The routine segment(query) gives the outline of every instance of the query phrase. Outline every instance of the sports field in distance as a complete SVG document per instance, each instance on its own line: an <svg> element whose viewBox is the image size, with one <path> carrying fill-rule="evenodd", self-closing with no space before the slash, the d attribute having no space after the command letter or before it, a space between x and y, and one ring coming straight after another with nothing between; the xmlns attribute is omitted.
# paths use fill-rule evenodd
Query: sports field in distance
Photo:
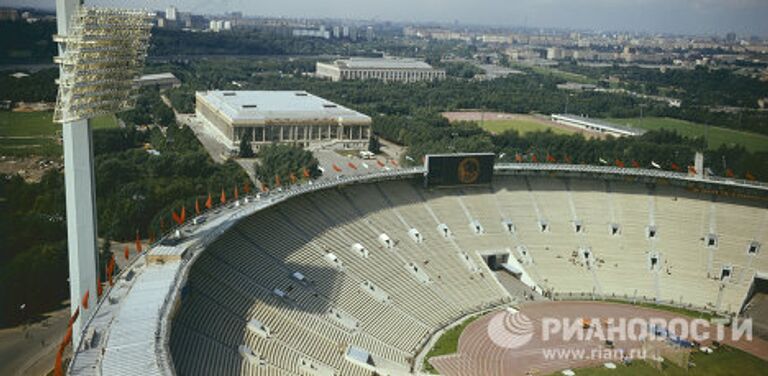
<svg viewBox="0 0 768 376"><path fill-rule="evenodd" d="M712 126L708 127L704 125L677 119L653 117L640 118L608 119L605 120L618 124L629 125L648 130L656 130L663 129L674 130L684 136L693 137L703 137L708 131L708 144L710 148L715 149L724 144L728 145L733 144L743 145L748 150L753 152L758 151L768 151L768 136L720 127Z"/></svg>
<svg viewBox="0 0 768 376"><path fill-rule="evenodd" d="M55 156L61 154L61 147L57 142L61 129L61 125L52 122L52 112L0 112L0 155L25 156L33 155L46 156ZM91 123L94 130L112 128L117 128L117 119L113 116L104 116L93 119Z"/></svg>
<svg viewBox="0 0 768 376"><path fill-rule="evenodd" d="M478 123L482 128L491 133L495 134L499 134L509 130L517 130L520 134L524 134L532 132L543 132L549 130L557 134L569 134L578 133L579 131L551 121L547 118L539 116L519 114L488 112L465 111L459 112L446 112L442 114L452 122L457 121L473 121Z"/></svg>

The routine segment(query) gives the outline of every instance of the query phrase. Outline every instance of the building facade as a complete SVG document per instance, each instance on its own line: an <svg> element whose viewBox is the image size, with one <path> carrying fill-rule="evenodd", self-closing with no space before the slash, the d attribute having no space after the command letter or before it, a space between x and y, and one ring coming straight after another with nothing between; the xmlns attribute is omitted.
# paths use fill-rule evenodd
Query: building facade
<svg viewBox="0 0 768 376"><path fill-rule="evenodd" d="M444 70L434 68L425 62L413 59L375 58L352 58L343 60L337 60L331 63L317 62L316 67L316 75L323 78L327 78L333 81L376 79L386 81L412 82L444 79L446 75Z"/></svg>
<svg viewBox="0 0 768 376"><path fill-rule="evenodd" d="M276 143L290 144L305 147L320 144L326 144L345 149L366 148L370 134L371 118L363 114L303 91L208 91L196 93L196 112L197 118L219 135L231 151L238 148L242 138L250 140L255 150L265 145Z"/></svg>

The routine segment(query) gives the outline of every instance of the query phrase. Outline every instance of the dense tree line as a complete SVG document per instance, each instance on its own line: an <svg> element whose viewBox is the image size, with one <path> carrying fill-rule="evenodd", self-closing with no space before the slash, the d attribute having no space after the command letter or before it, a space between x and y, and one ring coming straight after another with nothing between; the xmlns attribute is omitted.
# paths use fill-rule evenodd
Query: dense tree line
<svg viewBox="0 0 768 376"><path fill-rule="evenodd" d="M202 208L209 192L217 198L223 189L230 198L235 187L243 188L249 178L233 161L219 166L212 161L189 129L173 125L166 128L154 127L149 131L137 131L134 127L93 131L99 238L107 240L132 241L138 229L145 239L151 234L158 236L172 225L171 211L179 211L183 205L191 216L194 211L196 199ZM17 176L0 176L0 299L0 327L17 323L51 309L68 296L68 275L63 174L52 170L38 183L27 183ZM142 147L148 142L159 154L149 152ZM105 263L108 256L103 254L101 262Z"/></svg>
<svg viewBox="0 0 768 376"><path fill-rule="evenodd" d="M30 74L28 77L16 78L9 76L16 71L0 71L0 100L10 100L13 102L37 102L41 101L48 102L54 102L56 99L57 88L55 82L58 77L59 73L58 69L53 68L51 69L46 69Z"/></svg>
<svg viewBox="0 0 768 376"><path fill-rule="evenodd" d="M303 180L306 178L315 178L319 176L318 161L311 152L294 146L275 144L262 148L257 155L260 159L259 164L255 166L255 173L261 183L273 188L279 185L286 185ZM309 176L305 176L305 171Z"/></svg>
<svg viewBox="0 0 768 376"><path fill-rule="evenodd" d="M56 30L56 23L52 21L41 21L29 23L24 20L17 21L0 21L0 64L41 63L51 63L53 58L57 53L57 45L53 41L52 36Z"/></svg>

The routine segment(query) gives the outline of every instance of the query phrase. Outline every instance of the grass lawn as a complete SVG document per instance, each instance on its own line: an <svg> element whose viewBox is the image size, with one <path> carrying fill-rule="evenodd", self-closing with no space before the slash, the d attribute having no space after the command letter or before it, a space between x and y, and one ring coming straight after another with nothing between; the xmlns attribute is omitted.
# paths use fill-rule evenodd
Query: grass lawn
<svg viewBox="0 0 768 376"><path fill-rule="evenodd" d="M714 318L718 318L721 317L711 313L697 311L684 308L667 305L644 302L630 303L625 300L611 299L604 300L607 302L631 305L670 312L690 317L703 319L708 321Z"/></svg>
<svg viewBox="0 0 768 376"><path fill-rule="evenodd" d="M515 129L521 134L533 132L550 130L556 134L571 134L576 132L557 127L552 127L533 121L520 119L522 120L487 120L482 123L478 122L482 128L489 132L499 134L510 129Z"/></svg>
<svg viewBox="0 0 768 376"><path fill-rule="evenodd" d="M636 361L628 366L618 365L616 369L607 369L601 366L574 370L577 376L656 376L660 375L667 376L698 376L726 376L759 375L764 374L768 366L768 362L740 350L726 346L720 348L711 354L705 354L698 352L694 352L690 359L696 365L689 368L688 372L670 362L663 362L661 373L645 361ZM552 376L560 376L560 372L552 374Z"/></svg>
<svg viewBox="0 0 768 376"><path fill-rule="evenodd" d="M0 154L18 156L38 155L45 156L55 156L61 154L61 148L56 141L62 125L52 123L52 112L0 112ZM115 128L119 125L115 116L103 116L90 120L93 130Z"/></svg>
<svg viewBox="0 0 768 376"><path fill-rule="evenodd" d="M708 144L710 148L715 149L724 144L728 145L733 144L743 145L746 149L752 152L759 151L768 151L768 136L713 126L708 126ZM663 129L674 130L682 135L690 137L699 137L704 136L707 130L705 125L699 124L677 119L652 117L644 118L610 119L605 120L619 124L628 124L640 128L648 130L654 130Z"/></svg>
<svg viewBox="0 0 768 376"><path fill-rule="evenodd" d="M458 341L460 336L466 327L477 319L483 316L481 315L470 318L443 333L437 341L424 359L424 363L423 368L424 372L437 374L437 372L428 361L429 358L456 353L458 345Z"/></svg>

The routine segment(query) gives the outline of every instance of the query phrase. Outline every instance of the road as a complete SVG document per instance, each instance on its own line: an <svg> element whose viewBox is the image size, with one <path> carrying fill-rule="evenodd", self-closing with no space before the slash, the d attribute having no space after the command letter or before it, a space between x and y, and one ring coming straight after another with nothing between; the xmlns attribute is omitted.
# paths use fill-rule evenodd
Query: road
<svg viewBox="0 0 768 376"><path fill-rule="evenodd" d="M45 320L26 326L21 326L0 330L0 375L45 375L52 370L55 360L55 355L59 344L65 334L69 318L69 308L65 308L45 314ZM69 306L66 301L64 305Z"/></svg>

